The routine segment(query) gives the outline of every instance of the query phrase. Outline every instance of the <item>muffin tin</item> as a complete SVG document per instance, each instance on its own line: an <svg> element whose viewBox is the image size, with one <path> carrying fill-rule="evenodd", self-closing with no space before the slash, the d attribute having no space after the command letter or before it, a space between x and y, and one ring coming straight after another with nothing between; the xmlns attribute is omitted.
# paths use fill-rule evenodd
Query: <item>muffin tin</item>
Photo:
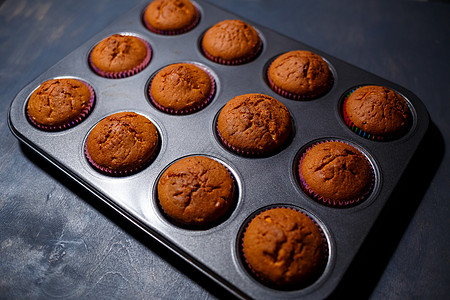
<svg viewBox="0 0 450 300"><path fill-rule="evenodd" d="M325 298L334 290L350 264L386 202L399 200L389 197L428 128L429 118L426 108L416 96L404 88L312 48L302 43L288 38L202 1L196 3L202 17L196 27L184 34L169 36L158 35L147 30L142 21L142 15L148 0L132 9L23 88L12 102L9 113L9 126L15 136L123 216L137 228L149 234L238 297L264 299ZM287 291L267 286L256 279L247 269L241 254L241 236L246 224L256 212L272 206L290 206L304 211L318 223L327 238L329 255L326 268L319 279L307 287ZM190 155L204 155L216 159L225 165L235 178L237 190L237 202L225 219L209 228L187 228L171 223L160 210L155 190L159 176L172 162ZM357 205L346 208L327 207L312 200L301 189L297 172L299 159L307 147L315 142L329 139L345 141L361 150L373 166L375 179L373 189L369 197ZM235 96L246 93L261 93L269 95L281 101L291 113L294 130L289 140L280 150L263 157L244 157L230 151L221 144L215 129L217 116L224 104ZM143 170L130 176L114 177L101 174L90 166L84 154L84 145L89 131L103 118L118 111L133 111L148 117L158 129L161 140L160 149L151 164ZM383 142L370 140L353 132L345 125L341 111L342 102L349 89L366 84L384 85L406 97L413 116L412 128L403 136L393 141ZM29 96L43 81L63 77L82 79L92 86L96 95L96 103L91 113L83 122L69 129L57 132L48 132L37 129L26 119L25 110ZM216 92L211 102L198 112L186 115L172 115L161 111L151 104L147 93L150 80L155 73L166 65L180 62L194 62L207 68L216 81ZM270 61L284 52L298 49L311 51L322 56L329 64L334 76L334 83L330 91L316 99L301 101L287 99L273 92L267 84L265 72ZM233 66L220 65L207 59L199 48L202 34L211 26L224 19L241 19L254 26L263 39L263 48L260 54L249 63ZM114 33L127 33L143 38L152 46L152 56L149 65L139 73L123 79L110 79L99 76L90 67L88 61L89 53L98 42Z"/></svg>

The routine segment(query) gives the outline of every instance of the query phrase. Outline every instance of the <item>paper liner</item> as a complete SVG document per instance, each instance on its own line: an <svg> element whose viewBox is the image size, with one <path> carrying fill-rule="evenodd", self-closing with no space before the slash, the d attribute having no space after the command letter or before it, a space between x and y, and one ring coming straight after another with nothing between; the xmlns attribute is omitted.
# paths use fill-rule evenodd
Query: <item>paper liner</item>
<svg viewBox="0 0 450 300"><path fill-rule="evenodd" d="M75 79L85 85L89 90L91 95L88 103L85 107L75 119L71 120L66 123L59 125L45 125L37 123L30 115L28 109L26 109L26 116L30 123L36 127L41 130L46 131L52 132L65 130L74 126L80 123L87 118L95 104L95 93L91 85L81 80Z"/></svg>
<svg viewBox="0 0 450 300"><path fill-rule="evenodd" d="M410 129L411 125L411 114L409 110L408 117L407 124L396 134L381 136L368 133L364 131L353 123L348 116L346 109L346 105L347 101L350 96L357 88L355 88L345 95L342 107L342 114L345 124L354 132L360 136L370 140L379 141L391 141L399 138L405 134Z"/></svg>
<svg viewBox="0 0 450 300"><path fill-rule="evenodd" d="M239 65L244 64L251 61L258 56L262 49L262 40L260 39L258 43L257 48L254 52L254 53L248 56L233 60L225 60L219 57L216 57L210 54L204 49L203 44L201 48L203 50L202 51L206 58L216 63L224 65Z"/></svg>
<svg viewBox="0 0 450 300"><path fill-rule="evenodd" d="M301 95L292 93L282 89L276 85L274 83L270 77L268 73L270 66L270 64L266 71L266 77L269 84L269 87L278 94L282 96L283 97L294 100L308 100L317 98L327 93L331 88L334 82L334 80L333 75L327 86L322 92L313 94L307 94Z"/></svg>
<svg viewBox="0 0 450 300"><path fill-rule="evenodd" d="M189 25L187 27L175 30L161 30L154 27L150 25L146 19L144 14L142 19L146 28L150 31L157 34L170 36L173 35L177 35L185 33L191 30L198 25L198 24L200 20L200 12L196 6L194 5L196 12L196 17L193 22ZM143 11L145 12L147 8Z"/></svg>
<svg viewBox="0 0 450 300"><path fill-rule="evenodd" d="M150 44L141 38L133 35L132 36L137 38L143 42L146 48L147 52L147 53L143 61L138 65L130 70L128 70L117 72L106 72L101 70L96 66L94 64L91 57L92 55L92 50L89 56L89 63L94 72L103 77L111 79L117 79L129 77L134 75L140 72L145 68L147 67L151 59L152 54L152 50Z"/></svg>
<svg viewBox="0 0 450 300"><path fill-rule="evenodd" d="M325 233L322 228L313 217L301 209L286 205L276 205L265 208L257 213L249 220L245 226L245 228L242 232L240 239L240 249L241 255L246 266L251 273L261 282L267 286L275 289L286 290L302 289L307 287L311 285L318 280L325 270L329 257L329 245ZM254 270L251 265L248 261L245 255L244 248L244 244L243 240L246 232L250 223L258 216L263 213L278 208L285 208L293 210L302 214L306 216L316 225L320 232L323 240L324 246L324 251L323 266L321 272L317 272L317 276L310 281L303 284L293 284L285 286L283 285L279 285L266 279L260 275L258 271Z"/></svg>
<svg viewBox="0 0 450 300"><path fill-rule="evenodd" d="M224 213L215 219L210 221L203 224L194 224L184 223L174 218L168 213L164 209L159 200L159 194L158 196L157 186L162 175L167 169L163 172L156 183L156 194L157 204L163 214L166 218L168 220L174 225L181 228L197 230L208 229L216 226L221 223L230 215L232 210L237 204L238 196L236 179L228 167L221 162L211 157L206 156L202 155L191 155L194 156L203 156L214 160L221 164L227 171L230 176L232 180L233 186L232 185L233 191L232 190L233 196L232 202ZM179 160L171 163L169 167L174 163Z"/></svg>
<svg viewBox="0 0 450 300"><path fill-rule="evenodd" d="M369 196L373 189L375 177L373 168L370 162L366 156L358 149L351 145L343 141L339 140L325 140L313 144L306 149L303 153L298 165L298 173L301 187L305 193L309 195L312 199L322 204L327 206L339 208L343 208L352 206L356 205L364 200ZM367 185L363 194L356 198L348 200L342 201L335 200L328 198L322 196L312 190L306 182L303 177L302 172L302 164L307 152L316 145L318 145L327 142L338 142L346 144L353 147L360 152L367 162L370 168L371 172L371 180Z"/></svg>
<svg viewBox="0 0 450 300"><path fill-rule="evenodd" d="M159 104L153 97L151 91L151 86L153 79L153 78L148 87L148 95L150 99L152 104L158 108L160 110L166 113L176 115L185 115L193 113L198 111L202 109L210 103L213 98L215 94L216 89L215 91L216 85L215 80L211 73L204 67L200 65L194 64L197 67L201 68L210 77L211 83L211 88L210 95L200 104L195 107L193 107L186 109L180 110L176 110L171 108L167 108Z"/></svg>

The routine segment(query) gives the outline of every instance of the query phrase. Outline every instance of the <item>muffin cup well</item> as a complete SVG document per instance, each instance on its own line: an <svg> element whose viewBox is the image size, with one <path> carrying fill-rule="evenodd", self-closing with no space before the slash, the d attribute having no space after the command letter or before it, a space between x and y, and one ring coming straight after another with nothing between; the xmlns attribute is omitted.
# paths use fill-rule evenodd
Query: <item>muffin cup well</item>
<svg viewBox="0 0 450 300"><path fill-rule="evenodd" d="M273 289L289 291L294 290L298 290L306 288L317 282L324 273L328 263L330 254L330 246L328 242L327 237L323 229L316 220L315 218L300 208L289 205L278 204L280 205L272 205L268 207L263 208L256 212L251 217L246 220L244 224L244 228L241 232L239 238L239 245L238 250L244 266L251 275L260 282L266 286ZM317 272L317 276L308 282L301 285L289 285L285 286L274 283L264 278L255 270L253 268L246 258L244 250L243 241L246 232L251 221L261 214L272 209L276 209L278 208L284 208L293 210L302 214L309 218L318 228L322 237L324 246L324 256L322 264L323 264L321 272Z"/></svg>
<svg viewBox="0 0 450 300"><path fill-rule="evenodd" d="M94 72L103 77L111 79L119 79L129 77L134 75L140 72L147 67L151 59L152 55L152 50L150 44L146 41L140 37L134 36L143 42L145 46L147 51L146 55L144 59L140 64L133 68L132 69L119 72L106 72L101 70L96 66L93 64L91 56L92 54L92 50L91 52L88 59L91 67L94 71Z"/></svg>
<svg viewBox="0 0 450 300"><path fill-rule="evenodd" d="M166 113L176 115L185 115L193 113L199 111L205 107L211 102L214 97L216 90L216 85L215 80L211 72L207 70L207 68L197 64L193 64L202 69L209 76L211 83L211 89L210 93L206 99L195 107L193 107L186 109L179 110L175 110L171 108L167 108L159 104L153 97L151 92L151 88L152 80L148 86L148 95L150 99L152 104L160 110Z"/></svg>
<svg viewBox="0 0 450 300"><path fill-rule="evenodd" d="M268 68L267 66L266 72L266 76L269 87L275 92L281 96L292 100L309 100L317 98L325 94L330 90L334 83L334 79L332 76L332 78L326 87L321 92L313 94L309 94L301 95L292 93L280 88L273 82L268 73L271 63Z"/></svg>
<svg viewBox="0 0 450 300"><path fill-rule="evenodd" d="M94 90L91 85L82 80L75 79L85 85L89 89L90 93L90 98L88 104L75 119L69 121L63 124L59 125L45 125L35 122L28 112L28 109L26 109L26 116L28 120L32 125L41 130L46 131L52 132L65 130L74 126L80 123L87 118L95 104L95 94Z"/></svg>
<svg viewBox="0 0 450 300"><path fill-rule="evenodd" d="M347 100L350 96L358 87L354 88L345 95L344 100L342 104L342 111L341 109L343 121L347 125L349 129L358 135L365 138L370 140L383 142L384 141L391 141L399 138L406 134L409 130L411 126L411 112L409 112L408 117L408 123L403 130L399 131L397 134L393 135L381 136L368 133L364 131L353 123L348 116L346 109Z"/></svg>
<svg viewBox="0 0 450 300"><path fill-rule="evenodd" d="M354 146L344 141L340 140L332 140L325 140L318 142L314 143L307 148L303 153L298 164L298 174L302 190L311 198L317 202L329 207L342 208L350 207L358 204L368 198L368 197L372 192L374 187L375 181L375 173L372 165L366 155L356 148L363 156L367 162L370 167L371 174L371 178L367 185L364 188L364 192L359 196L353 199L343 201L339 201L327 198L320 195L313 190L309 186L304 179L302 173L302 167L303 161L307 153L313 146L328 142L339 142L344 143L350 146L354 147Z"/></svg>
<svg viewBox="0 0 450 300"><path fill-rule="evenodd" d="M226 212L214 220L212 220L203 224L187 224L177 220L169 215L171 214L166 212L160 202L158 194L158 187L159 181L162 176L167 169L174 163L179 160L174 161L167 166L160 174L155 182L154 187L154 195L155 203L163 217L169 222L175 226L181 228L189 230L207 230L217 226L224 222L228 219L235 209L237 205L239 198L239 192L237 180L230 168L219 160L209 156L205 155L197 155L200 156L204 156L211 159L215 160L222 165L226 169L232 180L233 186L233 201L228 208ZM190 156L184 157L179 159L182 159ZM196 154L191 156L197 156Z"/></svg>

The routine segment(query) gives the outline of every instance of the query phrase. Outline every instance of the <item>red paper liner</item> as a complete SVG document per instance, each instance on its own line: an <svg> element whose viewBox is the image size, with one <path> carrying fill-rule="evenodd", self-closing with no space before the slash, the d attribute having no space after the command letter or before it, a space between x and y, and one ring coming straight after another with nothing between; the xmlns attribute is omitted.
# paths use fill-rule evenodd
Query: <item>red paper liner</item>
<svg viewBox="0 0 450 300"><path fill-rule="evenodd" d="M37 123L30 115L28 109L26 109L26 116L30 123L39 129L45 131L53 132L65 130L75 126L85 120L92 110L95 102L95 93L91 85L81 80L75 79L85 85L89 90L91 95L88 104L80 113L77 118L71 120L66 123L59 125L45 125Z"/></svg>
<svg viewBox="0 0 450 300"><path fill-rule="evenodd" d="M369 196L373 189L375 177L373 168L370 162L366 156L358 149L351 145L343 141L339 140L325 140L313 144L306 149L303 153L298 165L298 173L302 190L314 200L317 202L327 206L339 208L343 208L352 206L356 205L364 200ZM328 198L322 196L313 191L303 178L302 171L302 164L307 152L313 147L326 142L338 142L346 144L353 147L359 151L363 156L366 160L370 167L371 173L371 180L367 185L363 194L356 198L348 200L342 201L335 200Z"/></svg>
<svg viewBox="0 0 450 300"><path fill-rule="evenodd" d="M267 67L266 73L266 77L269 84L269 87L275 92L283 97L293 100L308 100L317 98L323 95L328 92L331 88L334 82L334 78L332 76L332 78L328 84L328 85L322 92L313 94L307 94L301 95L292 93L280 88L276 85L274 83L270 77L268 73L268 71L270 67L270 64L268 69Z"/></svg>
<svg viewBox="0 0 450 300"><path fill-rule="evenodd" d="M136 36L132 36L137 38L143 42L146 47L147 51L147 53L144 59L139 65L135 67L130 70L127 70L119 72L106 72L101 70L96 66L93 64L91 56L92 52L89 55L89 63L92 68L94 72L103 77L111 79L117 79L129 77L134 75L140 72L145 68L147 67L151 59L152 54L152 50L150 44L141 38L140 38Z"/></svg>
<svg viewBox="0 0 450 300"><path fill-rule="evenodd" d="M253 60L261 52L262 48L262 40L260 39L258 43L257 48L254 52L254 53L248 56L233 60L225 60L219 57L216 57L210 54L205 50L203 46L201 47L202 51L206 58L216 63L224 65L239 65L244 64Z"/></svg>
<svg viewBox="0 0 450 300"><path fill-rule="evenodd" d="M176 110L171 108L167 108L159 104L153 97L151 91L151 86L152 82L151 81L148 87L148 94L152 104L158 108L160 110L166 113L176 115L185 115L193 113L199 111L209 104L213 98L215 94L215 86L216 88L215 80L211 73L204 67L200 65L194 64L196 66L200 68L207 73L210 78L211 82L211 88L210 95L205 99L203 103L202 103L196 106L198 107L193 107L186 109L180 110ZM153 77L152 80L153 82Z"/></svg>
<svg viewBox="0 0 450 300"><path fill-rule="evenodd" d="M275 205L263 209L254 215L251 219L246 222L245 228L242 232L240 239L240 251L245 265L255 278L259 280L262 283L271 288L285 290L303 289L311 285L318 280L325 270L329 257L329 246L327 238L325 233L322 228L315 219L310 215L304 211L298 208L287 205ZM267 211L278 208L285 208L293 210L302 214L309 218L317 227L319 230L323 239L324 245L324 254L323 267L320 274L318 273L316 278L310 282L308 282L303 285L289 285L287 286L279 285L264 278L260 275L258 271L254 270L253 268L246 258L244 250L243 241L245 234L251 221L261 214Z"/></svg>
<svg viewBox="0 0 450 300"><path fill-rule="evenodd" d="M382 136L371 134L364 131L360 128L355 125L349 118L346 109L346 105L347 101L350 96L357 88L355 88L345 95L345 96L342 107L342 115L345 123L352 131L360 136L370 140L377 141L389 141L397 139L402 136L408 131L410 127L411 117L409 116L408 124L403 130L399 131L399 133L394 135L390 135Z"/></svg>
<svg viewBox="0 0 450 300"><path fill-rule="evenodd" d="M185 33L191 30L198 25L198 24L200 20L200 12L196 6L194 5L196 12L196 17L192 23L188 26L187 27L175 30L161 30L154 27L149 24L144 15L143 17L143 21L146 28L150 31L157 34L170 36L175 35L177 35Z"/></svg>

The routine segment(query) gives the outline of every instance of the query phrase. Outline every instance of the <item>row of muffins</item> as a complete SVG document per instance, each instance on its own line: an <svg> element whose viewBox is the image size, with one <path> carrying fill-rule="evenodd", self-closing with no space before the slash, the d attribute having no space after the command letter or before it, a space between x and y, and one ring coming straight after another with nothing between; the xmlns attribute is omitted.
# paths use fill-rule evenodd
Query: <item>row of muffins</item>
<svg viewBox="0 0 450 300"><path fill-rule="evenodd" d="M323 271L327 260L327 243L320 228L311 217L298 210L281 207L267 210L256 216L250 221L243 234L242 241L243 257L251 272L263 281L278 288L301 288L317 279ZM162 209L174 222L187 225L199 225L213 223L228 213L235 199L236 189L232 174L219 162L203 156L194 156L176 161L165 170L158 181L158 199ZM312 146L301 158L298 168L301 185L305 192L315 199L333 205L348 205L364 199L369 194L373 184L373 171L367 159L358 149L340 141L328 141ZM225 105L218 117L217 129L223 143L232 150L243 155L257 156L274 151L287 140L292 130L289 111L281 102L269 96L260 94L245 94L232 99ZM150 120L141 115L130 112L123 112L109 116L98 123L89 134L86 145L86 156L95 168L111 175L125 175L139 171L151 162L157 154L159 141L158 132ZM51 87L48 93L36 90L30 98L27 111L30 120L43 130L62 130L79 122L88 115L94 104L95 94L89 85L79 81L69 85L78 85L83 103L70 107L73 117L58 124L47 125L35 115L42 116L42 107L37 108L37 112L32 109L35 97L38 103L49 103L50 111L48 119L57 118L55 112L67 102L75 103L78 96L73 94L64 79L56 79L58 85L63 84L65 90L61 94ZM288 81L285 73L274 70L269 82L275 91L285 97L299 100L325 93L332 83L332 78L319 85L320 89L313 92L301 85L303 91L291 90L287 87L279 88ZM168 74L154 77L155 91L149 90L151 101L161 109L175 105L156 89L158 79L162 86L167 85L166 80L185 83L179 95L184 95L193 84L189 81L170 78L172 70L165 70ZM116 78L133 75L143 69L150 59L151 48L143 42L143 62L120 71L105 71L102 76ZM205 106L214 93L214 84L210 83L198 101L193 101L188 108L170 107L168 113L190 113ZM205 55L218 63L235 64L250 61L260 50L261 43L248 54L236 60L216 59L220 56L204 46ZM377 99L382 92L361 92L357 90L347 96L345 108L350 107L352 95L355 101ZM347 189L345 183L354 189L354 176L358 178L358 189L338 198L327 188L323 190L323 181L329 182L339 191ZM301 68L307 83L316 75L307 68ZM177 29L178 33L166 28L161 34L177 34L190 29ZM187 1L154 1L149 7L155 2L180 3L184 6ZM392 99L390 91L383 87L374 87L390 94L384 98ZM353 128L364 128L355 121L348 121ZM384 114L386 105L381 100L381 104L369 104L370 107L382 106ZM169 84L164 87L172 90L169 95L175 95L174 86ZM207 86L208 78L203 76L202 87ZM351 114L344 111L345 120L351 120ZM294 81L293 88L298 89L299 84ZM64 98L67 94L71 94L70 101ZM314 64L309 59L305 66ZM190 25L198 21L198 15ZM298 65L293 64L292 68L299 69ZM362 116L370 116L370 111ZM97 61L91 57L92 64ZM326 70L330 69L325 62ZM276 76L280 77L277 84Z"/></svg>

